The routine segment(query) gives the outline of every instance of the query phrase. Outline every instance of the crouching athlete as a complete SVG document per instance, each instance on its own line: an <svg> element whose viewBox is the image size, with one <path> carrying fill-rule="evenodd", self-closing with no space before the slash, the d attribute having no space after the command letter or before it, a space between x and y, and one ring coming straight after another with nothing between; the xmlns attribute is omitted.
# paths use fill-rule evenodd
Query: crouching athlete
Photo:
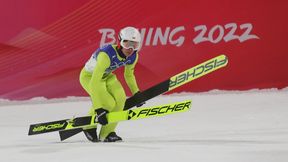
<svg viewBox="0 0 288 162"><path fill-rule="evenodd" d="M88 140L95 142L101 141L110 142L122 141L122 138L115 133L115 129L118 123L108 123L106 116L109 112L113 112L122 111L124 107L126 99L126 95L124 90L113 71L123 66L125 67L124 76L126 82L133 95L139 94L139 89L134 74L134 69L138 59L138 53L141 43L141 36L138 30L133 27L126 27L121 29L118 36L119 40L117 44L110 44L98 49L94 52L81 71L80 76L80 81L81 85L89 95L92 101L92 107L89 112L89 115L97 115L98 123L102 124L98 139L97 130L97 125L85 128L84 133ZM145 103L140 103L138 107L143 105Z"/></svg>

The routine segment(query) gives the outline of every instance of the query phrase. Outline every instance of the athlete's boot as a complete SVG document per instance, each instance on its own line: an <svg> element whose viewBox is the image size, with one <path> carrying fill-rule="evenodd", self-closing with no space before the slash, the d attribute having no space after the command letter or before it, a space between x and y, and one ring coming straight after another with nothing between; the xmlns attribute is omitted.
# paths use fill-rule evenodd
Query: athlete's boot
<svg viewBox="0 0 288 162"><path fill-rule="evenodd" d="M122 138L115 134L117 133L114 132L109 133L108 135L104 140L104 142L115 142L122 141Z"/></svg>

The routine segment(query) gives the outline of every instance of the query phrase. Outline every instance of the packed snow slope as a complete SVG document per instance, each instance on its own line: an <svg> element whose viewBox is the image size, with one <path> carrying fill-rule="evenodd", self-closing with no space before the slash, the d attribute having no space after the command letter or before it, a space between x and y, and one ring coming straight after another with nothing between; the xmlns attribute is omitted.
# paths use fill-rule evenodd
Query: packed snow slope
<svg viewBox="0 0 288 162"><path fill-rule="evenodd" d="M30 124L86 115L91 104L88 98L71 97L64 99L47 100L42 98L38 98L23 102L0 100L0 123L1 133L0 144L1 162L31 162L35 161L48 162L105 162L150 162L154 161L175 162L248 162L288 162L288 88L281 90L257 90L241 92L232 92L214 91L206 93L186 93L160 96L147 102L145 106L150 106L190 99L192 100L192 108L188 112L161 117L132 121L125 121L118 124L117 132L125 141L117 143L91 143L86 140L83 132L63 142L59 141L58 132L32 136L27 135Z"/></svg>

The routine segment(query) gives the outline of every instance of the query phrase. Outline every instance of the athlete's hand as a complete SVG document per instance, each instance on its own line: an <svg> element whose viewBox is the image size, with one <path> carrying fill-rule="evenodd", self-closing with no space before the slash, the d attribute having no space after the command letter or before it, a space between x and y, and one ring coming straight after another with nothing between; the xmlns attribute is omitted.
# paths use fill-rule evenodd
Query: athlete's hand
<svg viewBox="0 0 288 162"><path fill-rule="evenodd" d="M96 109L95 111L97 115L96 120L97 118L98 123L102 124L100 125L104 125L108 124L108 121L106 115L108 112L108 111L102 108L98 108L100 109Z"/></svg>

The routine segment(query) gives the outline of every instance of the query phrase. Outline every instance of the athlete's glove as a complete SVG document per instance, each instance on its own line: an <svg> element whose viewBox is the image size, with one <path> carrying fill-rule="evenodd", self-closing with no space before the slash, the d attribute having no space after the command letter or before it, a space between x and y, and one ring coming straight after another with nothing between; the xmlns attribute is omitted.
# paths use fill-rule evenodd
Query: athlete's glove
<svg viewBox="0 0 288 162"><path fill-rule="evenodd" d="M140 91L139 91L135 93L134 96L136 99L137 100L141 100L140 93ZM140 107L146 103L145 101L142 102L136 105L136 107Z"/></svg>
<svg viewBox="0 0 288 162"><path fill-rule="evenodd" d="M104 125L108 124L108 121L106 115L108 112L108 111L102 108L98 108L100 109L96 109L95 111L97 115L97 119L98 123L102 124L100 125Z"/></svg>

